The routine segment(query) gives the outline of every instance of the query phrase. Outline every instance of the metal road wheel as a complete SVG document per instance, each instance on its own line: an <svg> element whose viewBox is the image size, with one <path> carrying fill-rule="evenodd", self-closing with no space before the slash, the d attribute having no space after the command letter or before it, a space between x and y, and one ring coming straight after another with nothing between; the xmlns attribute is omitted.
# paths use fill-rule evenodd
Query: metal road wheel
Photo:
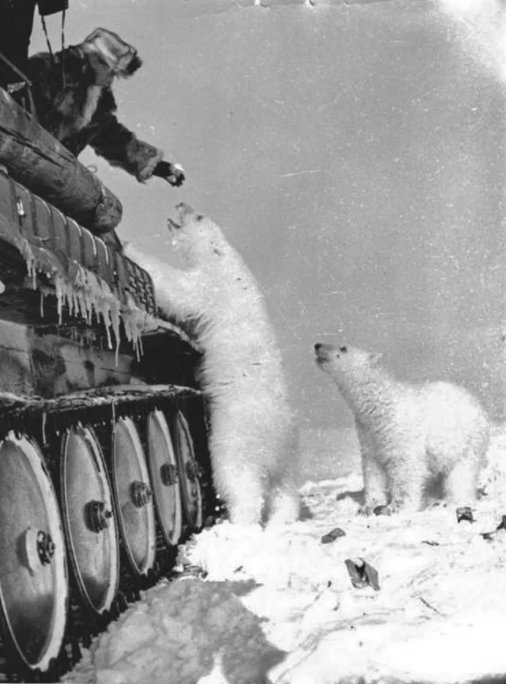
<svg viewBox="0 0 506 684"><path fill-rule="evenodd" d="M176 545L180 538L182 530L182 506L177 463L170 433L164 414L159 410L154 410L149 414L147 422L148 461L153 487L155 504L162 533L166 543L171 546Z"/></svg>
<svg viewBox="0 0 506 684"><path fill-rule="evenodd" d="M63 529L55 493L40 449L33 440L10 432L0 445L0 604L4 636L13 646L22 663L31 670L46 671L60 650L64 636L69 592Z"/></svg>
<svg viewBox="0 0 506 684"><path fill-rule="evenodd" d="M64 436L62 445L61 478L64 523L75 577L81 594L87 606L97 614L102 614L110 609L118 588L119 578L119 547L116 521L113 511L112 495L100 446L91 428L78 425L69 429Z"/></svg>
<svg viewBox="0 0 506 684"><path fill-rule="evenodd" d="M174 433L176 454L180 475L180 482L184 508L187 520L191 527L195 529L200 529L203 523L202 496L199 478L200 476L200 469L195 457L193 442L187 421L182 412L177 411L174 422Z"/></svg>
<svg viewBox="0 0 506 684"><path fill-rule="evenodd" d="M156 554L156 536L153 494L144 452L136 426L130 418L120 418L114 428L112 456L112 480L120 528L127 556L133 571L138 575L145 575L153 568Z"/></svg>

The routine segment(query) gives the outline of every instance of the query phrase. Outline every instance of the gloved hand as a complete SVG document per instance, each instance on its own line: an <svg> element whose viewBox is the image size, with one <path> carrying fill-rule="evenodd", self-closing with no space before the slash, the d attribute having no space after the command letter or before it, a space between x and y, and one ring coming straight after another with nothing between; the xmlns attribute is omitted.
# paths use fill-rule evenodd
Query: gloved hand
<svg viewBox="0 0 506 684"><path fill-rule="evenodd" d="M178 187L182 185L185 179L185 175L181 166L165 161L159 161L153 172L153 175L163 178L173 186Z"/></svg>

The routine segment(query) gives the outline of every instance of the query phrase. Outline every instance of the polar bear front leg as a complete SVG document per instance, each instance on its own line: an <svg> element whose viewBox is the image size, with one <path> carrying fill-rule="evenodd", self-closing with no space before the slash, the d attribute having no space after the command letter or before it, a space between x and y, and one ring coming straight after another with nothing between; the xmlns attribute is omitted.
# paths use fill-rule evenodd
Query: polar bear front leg
<svg viewBox="0 0 506 684"><path fill-rule="evenodd" d="M300 503L297 488L294 483L290 481L286 481L281 485L277 486L273 492L271 492L270 502L269 518L268 522L270 526L282 525L295 522L299 515L299 511Z"/></svg>
<svg viewBox="0 0 506 684"><path fill-rule="evenodd" d="M150 255L144 253L130 243L124 243L124 254L147 271L150 275L153 282L158 306L167 314L183 320L200 315L207 310L210 289L205 277L198 269L186 270L181 270Z"/></svg>
<svg viewBox="0 0 506 684"><path fill-rule="evenodd" d="M391 496L390 503L388 507L390 512L404 511L413 512L419 511L422 507L426 474L425 462L426 458L424 448L415 446L398 445L389 459L389 466L386 471L388 485Z"/></svg>
<svg viewBox="0 0 506 684"><path fill-rule="evenodd" d="M249 444L242 435L241 426L226 412L222 414L215 409L211 414L211 427L210 450L214 485L220 498L226 505L231 522L238 525L246 526L260 524L264 502L264 494L265 484L260 470L255 461L255 451L251 449Z"/></svg>
<svg viewBox="0 0 506 684"><path fill-rule="evenodd" d="M223 484L217 488L224 491L224 497L231 522L236 525L245 526L257 525L261 523L262 513L264 502L262 483L254 469L244 468L239 464L234 469L222 474L218 479Z"/></svg>
<svg viewBox="0 0 506 684"><path fill-rule="evenodd" d="M386 481L384 471L378 463L376 458L373 440L364 428L357 423L357 433L360 445L362 469L364 489L364 503L359 509L359 514L368 515L372 514L376 507L387 503Z"/></svg>

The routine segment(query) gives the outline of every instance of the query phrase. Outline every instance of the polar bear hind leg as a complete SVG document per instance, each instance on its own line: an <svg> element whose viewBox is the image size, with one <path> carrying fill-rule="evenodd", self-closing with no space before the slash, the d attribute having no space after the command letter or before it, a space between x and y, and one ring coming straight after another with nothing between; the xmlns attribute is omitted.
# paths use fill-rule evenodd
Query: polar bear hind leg
<svg viewBox="0 0 506 684"><path fill-rule="evenodd" d="M220 414L211 430L210 447L214 485L220 498L226 505L231 522L242 526L260 524L264 502L265 478L261 465L256 457L255 440L244 434L244 429L241 423L228 413Z"/></svg>
<svg viewBox="0 0 506 684"><path fill-rule="evenodd" d="M281 411L278 419L271 425L271 429L263 434L264 443L262 460L267 474L265 504L263 514L264 522L270 526L287 524L294 522L299 518L300 510L300 500L297 483L297 474L299 470L299 461L300 455L298 431L284 411Z"/></svg>
<svg viewBox="0 0 506 684"><path fill-rule="evenodd" d="M226 494L224 498L226 503L231 522L237 525L244 526L257 525L261 523L263 504L263 488L261 480L255 468L245 468L227 473Z"/></svg>
<svg viewBox="0 0 506 684"><path fill-rule="evenodd" d="M478 464L475 459L464 456L453 468L444 479L443 483L445 500L450 504L456 506L473 505L476 499L476 495L478 474Z"/></svg>
<svg viewBox="0 0 506 684"><path fill-rule="evenodd" d="M426 387L425 394L428 420L427 429L428 464L432 475L441 474L444 499L450 504L459 506L472 505L476 499L479 472L488 447L490 428L488 417L477 401L463 388L444 383L435 383Z"/></svg>
<svg viewBox="0 0 506 684"><path fill-rule="evenodd" d="M487 418L476 420L473 431L468 436L468 443L467 448L463 450L452 468L444 478L443 483L445 498L448 503L458 506L471 505L476 501L479 473L485 459L489 443L489 427Z"/></svg>
<svg viewBox="0 0 506 684"><path fill-rule="evenodd" d="M295 522L299 516L299 511L300 503L296 484L287 480L272 488L266 504L265 514L267 519L266 521L270 526L281 525Z"/></svg>

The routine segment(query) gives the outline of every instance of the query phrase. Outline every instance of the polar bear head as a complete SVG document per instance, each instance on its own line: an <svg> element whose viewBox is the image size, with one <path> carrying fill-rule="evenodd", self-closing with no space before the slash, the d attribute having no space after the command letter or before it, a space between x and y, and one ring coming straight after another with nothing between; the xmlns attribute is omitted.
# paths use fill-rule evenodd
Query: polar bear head
<svg viewBox="0 0 506 684"><path fill-rule="evenodd" d="M172 237L172 244L182 257L188 266L198 267L223 258L229 252L229 247L220 228L213 221L199 213L186 203L179 203L176 208L179 214L179 223L168 218L168 227Z"/></svg>
<svg viewBox="0 0 506 684"><path fill-rule="evenodd" d="M356 348L348 346L336 346L331 344L317 343L314 345L316 357L315 361L318 367L335 378L351 375L358 376L370 373L372 369L379 367L379 361L382 355L376 353L372 353Z"/></svg>

